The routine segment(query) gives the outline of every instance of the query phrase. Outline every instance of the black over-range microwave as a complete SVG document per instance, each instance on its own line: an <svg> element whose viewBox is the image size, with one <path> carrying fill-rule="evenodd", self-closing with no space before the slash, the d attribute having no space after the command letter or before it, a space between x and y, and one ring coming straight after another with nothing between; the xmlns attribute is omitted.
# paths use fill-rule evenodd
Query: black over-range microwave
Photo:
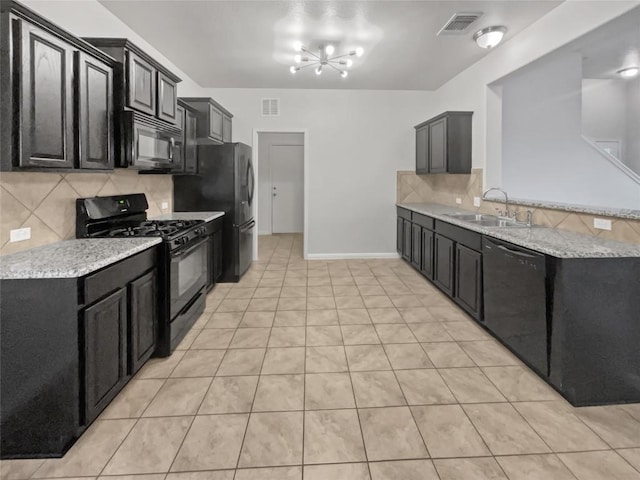
<svg viewBox="0 0 640 480"><path fill-rule="evenodd" d="M126 166L134 169L168 171L177 167L181 163L180 152L182 137L182 131L177 127L144 114L132 111L125 111L123 116L124 136L124 157Z"/></svg>

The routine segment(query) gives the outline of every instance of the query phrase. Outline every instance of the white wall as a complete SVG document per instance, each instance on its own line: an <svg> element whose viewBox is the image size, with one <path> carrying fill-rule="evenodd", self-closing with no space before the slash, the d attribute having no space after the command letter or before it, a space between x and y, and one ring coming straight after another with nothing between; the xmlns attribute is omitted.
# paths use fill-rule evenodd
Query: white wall
<svg viewBox="0 0 640 480"><path fill-rule="evenodd" d="M627 144L627 153L625 162L633 170L640 175L640 108L637 107L640 105L640 76L635 79L627 82L627 95L628 101L627 105L626 118L627 134L626 132Z"/></svg>
<svg viewBox="0 0 640 480"><path fill-rule="evenodd" d="M627 130L626 123L628 99L627 95L631 93L627 88L627 82L623 79L582 79L582 133L595 140L618 140L620 144L619 158L626 164L628 159L627 144ZM640 103L636 103L635 107L640 109Z"/></svg>
<svg viewBox="0 0 640 480"><path fill-rule="evenodd" d="M210 89L205 94L216 99L234 114L233 140L252 144L254 128L265 132L273 129L281 131L307 129L308 173L309 184L308 199L308 250L310 255L392 255L395 251L395 225L396 172L399 167L414 169L415 143L413 126L426 119L425 111L433 96L431 92L402 91L302 90L243 89ZM260 102L262 98L280 98L280 117L260 117Z"/></svg>

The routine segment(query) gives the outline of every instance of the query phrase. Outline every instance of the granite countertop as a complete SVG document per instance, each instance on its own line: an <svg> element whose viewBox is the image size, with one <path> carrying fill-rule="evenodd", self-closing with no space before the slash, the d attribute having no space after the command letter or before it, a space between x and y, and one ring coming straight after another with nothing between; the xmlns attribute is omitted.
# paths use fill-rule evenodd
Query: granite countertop
<svg viewBox="0 0 640 480"><path fill-rule="evenodd" d="M0 257L0 279L70 278L81 277L124 259L160 243L161 239L157 237L151 238L111 238L79 239L63 241Z"/></svg>
<svg viewBox="0 0 640 480"><path fill-rule="evenodd" d="M397 206L438 219L451 224L460 226L473 231L523 247L559 258L596 258L619 257L640 257L640 244L620 242L572 232L540 226L529 227L485 227L448 216L451 213L477 213L458 208L439 204L421 203L399 203Z"/></svg>
<svg viewBox="0 0 640 480"><path fill-rule="evenodd" d="M150 220L204 220L205 222L209 222L214 220L226 214L223 212L173 212L171 213L164 214L150 218Z"/></svg>

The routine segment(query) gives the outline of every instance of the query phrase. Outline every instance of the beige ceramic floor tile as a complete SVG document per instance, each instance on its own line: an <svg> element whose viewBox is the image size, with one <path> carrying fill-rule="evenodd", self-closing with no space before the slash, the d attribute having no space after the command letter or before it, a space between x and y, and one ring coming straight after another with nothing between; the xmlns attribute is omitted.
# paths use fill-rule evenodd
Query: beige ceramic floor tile
<svg viewBox="0 0 640 480"><path fill-rule="evenodd" d="M261 328L268 328L272 326L274 321L275 313L274 311L247 311L244 315L242 320L239 326L242 328Z"/></svg>
<svg viewBox="0 0 640 480"><path fill-rule="evenodd" d="M201 415L196 417L171 467L171 472L184 471L194 471L232 468L236 467L248 419L248 414L230 414L228 415Z"/></svg>
<svg viewBox="0 0 640 480"><path fill-rule="evenodd" d="M271 347L284 347L305 346L306 338L306 330L304 326L298 327L274 327L271 331L268 346Z"/></svg>
<svg viewBox="0 0 640 480"><path fill-rule="evenodd" d="M416 324L414 323L408 325L419 342L452 342L453 340L442 324L435 322L429 323Z"/></svg>
<svg viewBox="0 0 640 480"><path fill-rule="evenodd" d="M421 345L409 343L411 344L385 344L384 349L393 368L396 370L400 369L433 368L433 365L420 346Z"/></svg>
<svg viewBox="0 0 640 480"><path fill-rule="evenodd" d="M249 303L250 299L226 299L221 302L216 311L217 312L240 312L245 311Z"/></svg>
<svg viewBox="0 0 640 480"><path fill-rule="evenodd" d="M321 373L319 374L307 374L305 386L305 408L309 410L355 408L354 394L349 373Z"/></svg>
<svg viewBox="0 0 640 480"><path fill-rule="evenodd" d="M161 379L168 378L177 365L183 357L185 353L184 351L175 351L171 356L164 358L152 358L141 368L134 378L137 379L154 379L152 378Z"/></svg>
<svg viewBox="0 0 640 480"><path fill-rule="evenodd" d="M383 344L387 344L391 343L395 344L406 343L417 343L417 340L408 326L403 324L378 324L374 326Z"/></svg>
<svg viewBox="0 0 640 480"><path fill-rule="evenodd" d="M167 472L191 424L194 417L167 417L163 418L141 418L106 466L102 474L108 475L152 473L160 473Z"/></svg>
<svg viewBox="0 0 640 480"><path fill-rule="evenodd" d="M260 373L264 356L265 356L265 349L236 349L227 351L219 368L217 374L219 376L250 375L256 375Z"/></svg>
<svg viewBox="0 0 640 480"><path fill-rule="evenodd" d="M394 305L389 297L385 295L377 295L371 296L367 295L362 297L365 305L368 308L387 308L394 307Z"/></svg>
<svg viewBox="0 0 640 480"><path fill-rule="evenodd" d="M293 374L305 372L305 347L287 347L285 348L268 348L264 359L264 363L262 367L262 374Z"/></svg>
<svg viewBox="0 0 640 480"><path fill-rule="evenodd" d="M171 377L210 377L214 376L221 362L225 352L224 350L190 350L185 353L183 358L171 374Z"/></svg>
<svg viewBox="0 0 640 480"><path fill-rule="evenodd" d="M196 378L184 378L168 379L150 404L144 412L142 417L154 417L195 415L212 381L213 377L200 377Z"/></svg>
<svg viewBox="0 0 640 480"><path fill-rule="evenodd" d="M482 328L474 324L470 319L466 321L442 322L442 324L452 338L457 341L466 341L485 340L489 338L488 334L482 330Z"/></svg>
<svg viewBox="0 0 640 480"><path fill-rule="evenodd" d="M281 292L279 296L285 298L302 298L307 296L307 289L306 284L302 286L288 287L284 287Z"/></svg>
<svg viewBox="0 0 640 480"><path fill-rule="evenodd" d="M404 323L404 321L397 309L393 308L372 308L368 310L369 316L374 324L400 324Z"/></svg>
<svg viewBox="0 0 640 480"><path fill-rule="evenodd" d="M337 309L346 309L361 308L359 309L365 308L362 298L358 295L356 296L339 296L335 297L335 301Z"/></svg>
<svg viewBox="0 0 640 480"><path fill-rule="evenodd" d="M482 369L485 374L509 401L533 401L558 400L562 398L548 385L526 367L520 366L506 366L502 367L485 367Z"/></svg>
<svg viewBox="0 0 640 480"><path fill-rule="evenodd" d="M403 461L381 462L373 462L369 464L372 480L440 480L433 464L430 460L405 460Z"/></svg>
<svg viewBox="0 0 640 480"><path fill-rule="evenodd" d="M422 303L419 297L415 295L411 294L406 294L402 295L389 295L390 298L395 307L400 308L423 307Z"/></svg>
<svg viewBox="0 0 640 480"><path fill-rule="evenodd" d="M184 337L180 342L176 348L175 351L188 350L192 346L196 338L200 334L201 329L196 329L194 324L194 326Z"/></svg>
<svg viewBox="0 0 640 480"><path fill-rule="evenodd" d="M455 306L432 306L428 308L430 312L438 321L468 321L469 317L461 310Z"/></svg>
<svg viewBox="0 0 640 480"><path fill-rule="evenodd" d="M348 410L326 410L305 412L304 445L304 464L354 462L366 460L365 452L362 437L360 430L358 415L355 409Z"/></svg>
<svg viewBox="0 0 640 480"><path fill-rule="evenodd" d="M131 430L135 424L135 420L103 420L95 421L63 458L46 460L36 472L34 478L73 477L78 476L97 476Z"/></svg>
<svg viewBox="0 0 640 480"><path fill-rule="evenodd" d="M122 391L109 405L101 415L100 419L135 418L141 416L143 412L163 385L164 380L158 379L151 379L147 380L132 380Z"/></svg>
<svg viewBox="0 0 640 480"><path fill-rule="evenodd" d="M208 322L205 326L205 328L237 328L241 321L243 316L242 312L231 312L227 313L214 313L210 318Z"/></svg>
<svg viewBox="0 0 640 480"><path fill-rule="evenodd" d="M473 361L462 349L456 342L436 342L432 343L422 343L422 346L432 362L438 368L465 367L476 366Z"/></svg>
<svg viewBox="0 0 640 480"><path fill-rule="evenodd" d="M436 458L464 457L487 456L491 454L484 442L465 413L459 405L439 405L435 406L411 407L413 414L431 457Z"/></svg>
<svg viewBox="0 0 640 480"><path fill-rule="evenodd" d="M373 325L342 325L341 327L343 340L345 345L364 345L381 344L380 340Z"/></svg>
<svg viewBox="0 0 640 480"><path fill-rule="evenodd" d="M304 404L304 375L267 375L261 376L258 385L253 406L253 411L257 412L264 411L278 411L303 410Z"/></svg>
<svg viewBox="0 0 640 480"><path fill-rule="evenodd" d="M297 327L306 325L306 321L307 313L305 309L301 311L277 311L275 315L275 319L273 325L275 327Z"/></svg>
<svg viewBox="0 0 640 480"><path fill-rule="evenodd" d="M271 330L270 328L238 328L228 348L261 348L267 346Z"/></svg>
<svg viewBox="0 0 640 480"><path fill-rule="evenodd" d="M609 449L608 445L603 441L579 419L573 414L570 407L565 406L564 400L557 402L529 402L515 403L514 406L526 420L549 446L554 452L563 452L597 450Z"/></svg>
<svg viewBox="0 0 640 480"><path fill-rule="evenodd" d="M328 310L313 310L307 311L307 326L330 325L338 325L339 323L337 310L333 309Z"/></svg>
<svg viewBox="0 0 640 480"><path fill-rule="evenodd" d="M192 472L168 473L165 480L234 480L234 470L220 470L216 471ZM116 480L121 477L100 477L104 480ZM128 480L136 480L139 476L127 479ZM137 480L145 480L143 477Z"/></svg>
<svg viewBox="0 0 640 480"><path fill-rule="evenodd" d="M312 465L304 467L304 480L370 480L369 471L366 463L343 463L345 464L323 465Z"/></svg>
<svg viewBox="0 0 640 480"><path fill-rule="evenodd" d="M255 294L254 292L253 298L278 298L281 296L281 292L285 292L285 288L275 287L262 287L255 289ZM288 289L286 293L290 293ZM290 296L289 294L285 296Z"/></svg>
<svg viewBox="0 0 640 480"><path fill-rule="evenodd" d="M362 409L358 410L368 459L369 461L403 459L410 459L427 458L428 455L422 439L408 407L387 407L381 408Z"/></svg>
<svg viewBox="0 0 640 480"><path fill-rule="evenodd" d="M23 460L0 460L0 478L3 480L24 480L29 479L44 462L44 459L27 459Z"/></svg>
<svg viewBox="0 0 640 480"><path fill-rule="evenodd" d="M307 310L321 310L334 309L336 308L336 304L333 296L329 297L308 297L307 306Z"/></svg>
<svg viewBox="0 0 640 480"><path fill-rule="evenodd" d="M371 324L371 321L367 309L343 309L338 311L339 321L341 325Z"/></svg>
<svg viewBox="0 0 640 480"><path fill-rule="evenodd" d="M438 372L432 369L397 370L395 373L409 405L420 405L456 403L456 399L444 382Z"/></svg>
<svg viewBox="0 0 640 480"><path fill-rule="evenodd" d="M277 306L278 311L298 311L306 309L308 305L307 297L280 297Z"/></svg>
<svg viewBox="0 0 640 480"><path fill-rule="evenodd" d="M324 326L311 326L307 327L307 335L306 346L334 346L343 344L342 334L339 326L335 325Z"/></svg>
<svg viewBox="0 0 640 480"><path fill-rule="evenodd" d="M382 296L386 294L385 290L379 285L375 277L371 277L371 281L376 283L372 285L359 284L358 287L361 296Z"/></svg>
<svg viewBox="0 0 640 480"><path fill-rule="evenodd" d="M342 372L344 372L348 370L344 347L340 346L321 346L317 347L306 347L306 373Z"/></svg>
<svg viewBox="0 0 640 480"><path fill-rule="evenodd" d="M338 305L338 299L341 297L360 297L360 292L357 287L358 286L352 285L347 286L333 286L332 291L333 289L333 294L336 300L336 304ZM364 308L364 303L362 302L359 307L355 308Z"/></svg>
<svg viewBox="0 0 640 480"><path fill-rule="evenodd" d="M191 346L192 349L226 349L229 345L236 329L203 329L195 339L195 340Z"/></svg>
<svg viewBox="0 0 640 480"><path fill-rule="evenodd" d="M329 297L333 296L333 291L331 286L327 285L323 286L309 286L307 289L307 297L324 297L328 296Z"/></svg>
<svg viewBox="0 0 640 480"><path fill-rule="evenodd" d="M159 474L153 474L131 475L102 476L98 477L99 480L165 480L166 475L164 472ZM75 480L88 480L84 477L80 477ZM67 480L72 480L70 479L64 479Z"/></svg>
<svg viewBox="0 0 640 480"><path fill-rule="evenodd" d="M508 350L493 340L484 340L482 341L460 342L459 344L478 366L498 366L521 365L521 362Z"/></svg>
<svg viewBox="0 0 640 480"><path fill-rule="evenodd" d="M479 368L462 368L438 369L446 383L460 403L504 402L506 400L503 396L488 379Z"/></svg>
<svg viewBox="0 0 640 480"><path fill-rule="evenodd" d="M625 409L619 406L607 406L603 407L589 407L577 409L573 411L597 434L613 448L623 448L640 447L640 422L636 421Z"/></svg>
<svg viewBox="0 0 640 480"><path fill-rule="evenodd" d="M356 346L349 346L345 347L349 368L352 371L365 371L392 370L382 345L358 345Z"/></svg>
<svg viewBox="0 0 640 480"><path fill-rule="evenodd" d="M496 457L496 459L510 480L577 480L562 462L558 459L556 455L549 454L547 455L532 455L514 456Z"/></svg>
<svg viewBox="0 0 640 480"><path fill-rule="evenodd" d="M467 458L463 459L449 459L435 460L434 463L441 480L508 480L498 464L493 458Z"/></svg>
<svg viewBox="0 0 640 480"><path fill-rule="evenodd" d="M240 458L239 467L295 465L302 464L303 412L282 412L280 413L253 413L250 417Z"/></svg>
<svg viewBox="0 0 640 480"><path fill-rule="evenodd" d="M560 459L572 472L579 480L640 480L640 473L636 470L619 455L613 451L603 451L601 452L567 453L557 454Z"/></svg>
<svg viewBox="0 0 640 480"><path fill-rule="evenodd" d="M358 408L393 406L406 405L406 402L393 372L389 371L374 372L352 372L351 375L356 402Z"/></svg>
<svg viewBox="0 0 640 480"><path fill-rule="evenodd" d="M436 321L427 308L423 307L402 307L398 309L405 322L410 323L432 323Z"/></svg>
<svg viewBox="0 0 640 480"><path fill-rule="evenodd" d="M230 290L225 297L227 299L235 299L246 298L251 299L257 289L253 287L235 287Z"/></svg>
<svg viewBox="0 0 640 480"><path fill-rule="evenodd" d="M247 312L273 312L277 309L278 303L278 298L253 298L250 302L247 308Z"/></svg>
<svg viewBox="0 0 640 480"><path fill-rule="evenodd" d="M198 414L249 413L251 409L255 393L258 380L258 376L231 376L227 377L216 377L209 388L199 409Z"/></svg>
<svg viewBox="0 0 640 480"><path fill-rule="evenodd" d="M482 437L494 455L545 453L550 452L549 448L528 424L509 403L495 403L493 404L484 404L464 405L463 408Z"/></svg>
<svg viewBox="0 0 640 480"><path fill-rule="evenodd" d="M640 471L640 448L636 448L632 449L625 449L617 450L617 452L631 464L636 470Z"/></svg>
<svg viewBox="0 0 640 480"><path fill-rule="evenodd" d="M302 480L302 467L267 467L269 468L239 469L236 472L234 480Z"/></svg>

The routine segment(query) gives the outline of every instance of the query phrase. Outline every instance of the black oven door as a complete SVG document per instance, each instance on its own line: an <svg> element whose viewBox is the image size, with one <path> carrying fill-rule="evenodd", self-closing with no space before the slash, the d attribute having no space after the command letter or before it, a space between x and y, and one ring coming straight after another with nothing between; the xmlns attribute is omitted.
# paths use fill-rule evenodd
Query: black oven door
<svg viewBox="0 0 640 480"><path fill-rule="evenodd" d="M208 240L205 236L204 238L198 239L196 243L191 243L171 252L170 257L170 320L173 320L181 311L185 306L189 305L192 299L201 292L206 285L207 281L208 251Z"/></svg>

